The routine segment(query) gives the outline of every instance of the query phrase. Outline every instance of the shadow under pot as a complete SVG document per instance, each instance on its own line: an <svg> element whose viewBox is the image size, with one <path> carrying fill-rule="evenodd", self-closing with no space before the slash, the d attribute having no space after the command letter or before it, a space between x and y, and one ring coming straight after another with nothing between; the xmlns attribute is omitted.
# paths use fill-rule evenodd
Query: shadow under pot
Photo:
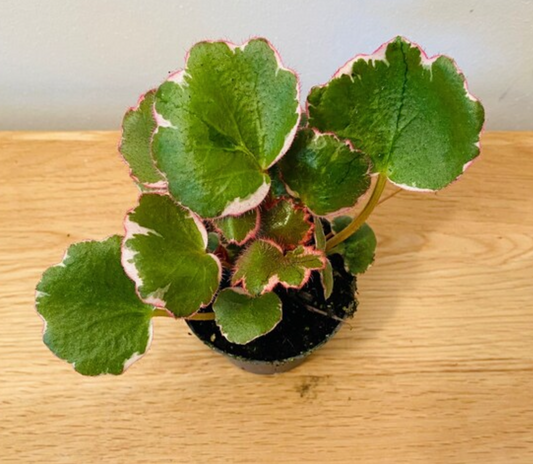
<svg viewBox="0 0 533 464"><path fill-rule="evenodd" d="M323 345L338 331L346 319L353 316L357 308L355 277L345 271L343 261L340 255L334 255L330 257L333 269L334 281L333 294L325 301L319 274L314 272L308 283L301 289L276 288L275 293L281 298L283 305L283 316L281 321L271 332L244 345L234 344L225 339L214 321L187 321L188 326L201 341L216 352L225 356L234 364L246 371L258 374L272 374L286 372L296 367L306 360L310 354ZM202 312L212 310L208 306Z"/></svg>

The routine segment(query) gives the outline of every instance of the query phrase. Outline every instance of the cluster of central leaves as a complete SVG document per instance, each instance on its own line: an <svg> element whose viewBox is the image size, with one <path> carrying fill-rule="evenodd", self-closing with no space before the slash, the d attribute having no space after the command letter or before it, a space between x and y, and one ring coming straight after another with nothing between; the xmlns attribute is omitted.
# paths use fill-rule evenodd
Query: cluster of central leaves
<svg viewBox="0 0 533 464"><path fill-rule="evenodd" d="M191 49L184 69L170 75L161 86L146 93L124 118L120 152L130 167L130 173L143 192L136 207L125 216L125 238L114 237L101 242L86 242L72 246L62 263L46 271L38 287L37 309L46 321L45 342L60 357L74 364L83 374L119 373L146 351L151 335L151 318L158 313L187 318L209 306L222 333L232 343L245 344L273 330L282 318L282 287L297 289L305 285L313 271L320 275L326 299L333 293L333 270L327 255L342 254L347 271L362 274L373 262L376 239L367 223L341 244L326 252L326 234L337 234L351 222L351 217L339 217L330 223L326 217L352 207L371 185L371 176L376 173L409 190L438 190L456 179L479 153L478 144L484 109L466 90L464 78L449 57L427 58L418 47L398 37L370 56L356 56L324 86L312 88L307 100L307 114L301 118L297 75L283 66L269 41L254 38L240 47L224 42L201 42Z"/></svg>

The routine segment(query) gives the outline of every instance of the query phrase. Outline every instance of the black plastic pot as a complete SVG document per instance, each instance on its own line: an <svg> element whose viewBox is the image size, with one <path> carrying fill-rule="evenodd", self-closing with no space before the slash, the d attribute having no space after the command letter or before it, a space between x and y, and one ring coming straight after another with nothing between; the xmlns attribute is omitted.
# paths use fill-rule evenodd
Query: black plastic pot
<svg viewBox="0 0 533 464"><path fill-rule="evenodd" d="M334 292L328 300L324 299L322 287L318 273L314 273L308 284L299 290L279 288L275 290L283 301L283 319L271 332L245 345L234 344L227 341L222 335L214 321L186 321L192 332L205 344L215 351L227 357L232 363L249 372L259 374L273 374L289 371L304 362L312 352L327 342L339 329L345 319L352 316L357 309L356 290L356 279L344 270L342 258L336 254L331 259L334 272Z"/></svg>

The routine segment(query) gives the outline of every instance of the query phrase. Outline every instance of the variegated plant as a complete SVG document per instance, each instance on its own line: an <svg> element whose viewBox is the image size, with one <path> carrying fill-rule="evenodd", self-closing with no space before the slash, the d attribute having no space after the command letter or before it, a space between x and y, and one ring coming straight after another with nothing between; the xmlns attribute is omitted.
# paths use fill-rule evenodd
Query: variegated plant
<svg viewBox="0 0 533 464"><path fill-rule="evenodd" d="M481 104L467 91L464 77L450 58L443 56L428 58L419 47L399 37L382 46L374 55L359 55L342 67L327 84L311 89L303 118L299 100L299 84L296 74L283 66L278 54L266 39L254 39L238 47L226 42L200 42L189 53L185 69L170 75L158 89L148 91L124 117L120 151L142 193L137 206L125 216L125 237L114 236L102 241L87 241L70 246L62 262L46 271L37 287L37 310L45 321L44 340L51 350L84 375L119 374L147 351L152 336L152 318L158 316L216 321L223 335L232 343L245 344L271 331L283 317L279 287L301 288L313 274L321 278L326 299L334 292L329 255L342 254L347 271L362 274L373 262L376 239L366 221L388 182L408 190L436 191L456 180L479 154L479 135L485 115ZM367 203L355 220L339 213L352 208L371 187L371 177L376 177Z"/></svg>

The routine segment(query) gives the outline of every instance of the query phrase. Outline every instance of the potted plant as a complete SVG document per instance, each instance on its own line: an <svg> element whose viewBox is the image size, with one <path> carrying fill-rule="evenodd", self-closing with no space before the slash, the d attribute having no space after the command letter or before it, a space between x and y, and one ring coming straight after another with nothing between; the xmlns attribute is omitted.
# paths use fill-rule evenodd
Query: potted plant
<svg viewBox="0 0 533 464"><path fill-rule="evenodd" d="M364 272L373 262L376 238L366 222L388 182L408 190L426 192L438 191L458 178L479 154L479 137L484 117L483 106L468 92L464 77L450 58L443 56L428 58L418 46L398 36L371 55L359 55L341 67L329 82L310 91L305 111L300 108L298 75L283 66L277 52L267 40L255 38L238 47L228 42L199 42L188 52L185 69L171 74L159 88L148 91L124 117L120 151L141 191L138 204L125 215L124 235L72 244L59 264L48 269L37 286L36 307L44 322L44 342L58 357L72 364L76 371L86 375L119 374L145 353L151 342L153 317L183 318L202 341L251 372L270 373L291 369L327 340L356 309L355 275ZM357 217L344 216L369 189L368 200Z"/></svg>

